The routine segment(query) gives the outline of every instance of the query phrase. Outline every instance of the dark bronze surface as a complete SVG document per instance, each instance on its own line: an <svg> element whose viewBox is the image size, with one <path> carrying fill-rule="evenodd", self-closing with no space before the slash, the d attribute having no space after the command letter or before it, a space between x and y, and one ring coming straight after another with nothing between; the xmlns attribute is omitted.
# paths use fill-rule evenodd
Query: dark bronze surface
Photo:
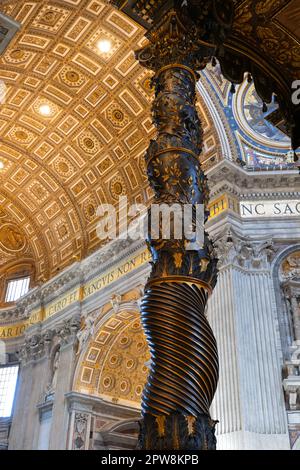
<svg viewBox="0 0 300 470"><path fill-rule="evenodd" d="M152 270L141 306L142 321L150 348L152 360L147 384L144 390L142 400L142 411L144 418L141 429L140 442L141 447L147 449L194 449L215 448L215 440L213 436L215 424L209 417L209 408L216 389L218 377L218 359L216 342L210 327L204 314L208 296L216 281L216 261L213 251L213 247L206 234L204 246L198 250L186 250L186 239L153 240L149 232L148 244L152 254ZM207 182L196 156L201 152L202 142L201 124L195 109L195 81L192 72L177 65L159 71L154 80L156 98L153 107L154 122L158 130L157 139L151 143L146 155L149 181L155 192L155 202L169 204L206 204L208 200ZM157 435L153 417L160 418L166 416L164 432L161 436ZM189 434L186 419L195 417L195 421ZM151 221L151 208L148 216Z"/></svg>
<svg viewBox="0 0 300 470"><path fill-rule="evenodd" d="M192 416L185 416L177 411L168 415L161 415L157 417L149 414L145 415L144 419L140 424L140 428L139 447L148 450L154 449L159 451L168 450L193 450L197 449L206 450L216 450L215 427L218 421L214 421L205 415L200 415L196 418Z"/></svg>
<svg viewBox="0 0 300 470"><path fill-rule="evenodd" d="M146 289L141 308L142 321L151 352L151 366L147 384L144 390L142 404L142 412L154 415L167 414L177 411L185 415L197 416L201 414L209 416L209 408L216 389L218 376L218 361L216 341L204 313L208 295L207 290L196 284L183 283L179 276L176 282L167 282L153 283Z"/></svg>

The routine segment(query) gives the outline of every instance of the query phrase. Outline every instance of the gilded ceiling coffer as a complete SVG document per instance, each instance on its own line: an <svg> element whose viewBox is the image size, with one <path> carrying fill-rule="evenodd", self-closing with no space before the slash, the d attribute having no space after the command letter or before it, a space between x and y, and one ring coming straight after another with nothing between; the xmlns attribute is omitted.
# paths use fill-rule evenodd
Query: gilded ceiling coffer
<svg viewBox="0 0 300 470"><path fill-rule="evenodd" d="M270 102L273 92L277 94L280 108L291 131L293 147L297 148L298 138L294 110L288 103L290 89L274 79L276 74L265 74L269 67L260 68L269 58L247 55L247 48L234 37L234 3L230 0L113 0L112 3L148 30L146 34L149 43L136 52L136 57L142 66L154 71L153 84L156 93L152 109L153 121L157 129L157 138L151 141L146 154L146 159L149 182L154 191L156 204L191 204L195 208L201 204L207 206L209 196L206 178L201 169L199 158L202 148L202 127L195 105L196 98L195 87L199 72L212 60L218 59L223 73L234 84L243 82L245 72L249 72L258 93L264 102ZM147 242L152 255L152 269L141 305L142 321L151 353L151 362L149 376L142 397L142 417L139 441L139 448L149 450L203 450L216 448L215 428L216 422L211 419L209 409L216 390L218 378L218 358L216 342L205 315L207 300L217 281L217 262L213 246L205 232L203 247L187 249L188 239L178 240L172 232L171 239L154 239L149 229ZM149 208L149 221L154 214ZM193 225L197 222L194 214Z"/></svg>

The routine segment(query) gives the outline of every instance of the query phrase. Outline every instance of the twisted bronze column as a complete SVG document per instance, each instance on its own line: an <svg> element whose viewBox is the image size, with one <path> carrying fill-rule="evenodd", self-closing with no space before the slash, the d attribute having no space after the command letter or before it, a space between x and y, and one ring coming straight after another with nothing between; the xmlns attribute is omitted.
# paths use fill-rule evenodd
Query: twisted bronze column
<svg viewBox="0 0 300 470"><path fill-rule="evenodd" d="M149 230L148 242L153 258L153 266L141 306L142 321L151 351L151 364L149 376L142 398L142 412L144 417L141 428L140 447L147 449L198 449L215 447L214 430L215 423L210 419L209 410L217 385L218 375L218 359L216 342L204 313L208 296L216 282L216 261L213 254L213 248L206 236L204 246L197 250L186 250L187 239L177 240L172 232L169 240L154 240ZM155 204L174 204L206 204L208 195L206 179L200 167L198 156L201 150L202 138L202 129L195 107L195 72L183 64L172 64L157 71L154 80L156 95L153 107L154 121L158 130L157 140L151 142L146 158L147 162L149 181L155 192ZM148 215L151 222L152 207Z"/></svg>
<svg viewBox="0 0 300 470"><path fill-rule="evenodd" d="M141 316L151 353L151 365L147 383L142 396L142 416L139 447L146 450L201 449L215 449L216 443L214 432L216 422L210 418L209 409L217 386L218 376L218 358L216 342L205 315L207 300L216 283L217 271L213 247L206 233L203 245L189 245L188 238L176 239L174 229L168 239L163 239L161 222L159 239L154 238L150 226L147 241L152 254L152 271L145 288L145 293L141 306ZM157 130L157 138L151 142L146 155L148 177L155 194L155 203L170 206L175 203L183 209L187 203L193 206L192 229L196 224L196 206L208 204L208 190L206 177L202 171L199 159L202 147L202 127L195 107L197 72L204 68L224 39L232 21L232 1L192 1L150 2L142 0L128 3L115 2L135 18L142 13L152 25L147 34L149 43L135 54L140 64L154 71L155 99L153 105L153 120ZM149 210L150 223L154 212L153 205Z"/></svg>

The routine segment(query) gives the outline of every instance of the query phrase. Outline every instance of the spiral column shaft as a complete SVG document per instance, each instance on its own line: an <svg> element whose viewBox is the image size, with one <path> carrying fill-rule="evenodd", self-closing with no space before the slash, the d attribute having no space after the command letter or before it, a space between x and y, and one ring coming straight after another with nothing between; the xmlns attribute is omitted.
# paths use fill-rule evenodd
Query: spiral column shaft
<svg viewBox="0 0 300 470"><path fill-rule="evenodd" d="M151 352L151 364L147 383L142 396L142 408L143 420L141 424L140 449L215 449L214 427L216 422L212 421L209 414L209 408L216 390L218 378L218 358L216 341L205 315L207 299L215 284L217 271L213 248L205 233L203 246L189 247L187 238L177 239L173 228L168 239L162 238L162 220L159 225L160 237L154 238L151 229L154 210L152 206L149 210L149 222L148 245L153 256L152 270L141 305L142 322ZM155 203L171 208L174 203L183 209L188 203L194 208L198 205L207 203L208 195L207 183L197 156L201 152L202 140L201 124L195 108L195 75L188 67L177 65L159 70L154 79L156 96L153 106L154 121L158 129L157 139L151 143L146 156L149 180L155 192ZM194 215L191 224L197 224Z"/></svg>
<svg viewBox="0 0 300 470"><path fill-rule="evenodd" d="M142 396L142 417L139 444L140 449L214 449L216 445L214 430L216 422L211 420L209 410L217 385L218 377L218 358L216 342L205 315L207 299L216 283L217 275L217 262L212 244L202 226L203 237L200 244L197 231L199 207L207 207L209 195L206 177L201 169L199 156L202 150L203 136L201 122L197 113L195 84L199 77L198 71L202 70L224 41L231 27L233 16L233 5L231 0L201 0L184 2L177 0L163 2L159 0L124 2L112 0L118 7L149 25L149 29L146 35L149 41L143 48L136 52L136 57L142 66L155 71L152 83L156 91L152 109L153 121L157 129L156 139L151 141L145 157L149 182L155 194L154 203L170 210L170 220L173 224L167 237L164 232L164 224L161 218L154 237L152 226L157 207L151 206L149 210L149 226L147 242L152 255L152 269L141 305L141 316L151 353L151 363L148 380ZM187 206L193 207L189 230L197 236L190 238L186 232L179 236L175 229L176 218L174 204L183 215ZM204 210L203 224L208 215Z"/></svg>
<svg viewBox="0 0 300 470"><path fill-rule="evenodd" d="M177 411L181 413L196 416L201 414L209 415L209 407L216 389L218 376L218 359L216 341L204 314L205 307L207 300L207 290L197 283L180 282L180 278L174 282L166 281L150 284L146 289L141 308L143 325L151 352L151 365L148 381L143 393L142 406L143 412L158 416L162 414L170 414Z"/></svg>

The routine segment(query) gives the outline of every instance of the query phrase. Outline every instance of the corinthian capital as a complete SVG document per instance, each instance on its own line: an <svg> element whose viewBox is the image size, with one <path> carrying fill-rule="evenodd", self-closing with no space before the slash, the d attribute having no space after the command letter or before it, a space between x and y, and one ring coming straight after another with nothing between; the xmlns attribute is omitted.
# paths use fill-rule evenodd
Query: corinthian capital
<svg viewBox="0 0 300 470"><path fill-rule="evenodd" d="M63 323L62 323L56 327L56 334L60 339L60 343L63 345L74 343L77 338L77 334L80 328L81 324L81 319L80 314L78 314L71 318L71 319L63 321Z"/></svg>
<svg viewBox="0 0 300 470"><path fill-rule="evenodd" d="M171 2L167 2L163 7L156 5L151 6L158 17L151 26L146 36L150 42L136 53L137 60L149 69L156 71L165 66L177 63L188 67L196 71L204 68L210 59L222 45L231 29L233 18L233 5L231 0L210 0L195 0L183 1L176 0ZM162 2L152 2L157 4Z"/></svg>
<svg viewBox="0 0 300 470"><path fill-rule="evenodd" d="M230 228L226 232L216 238L214 242L215 249L219 260L218 265L219 269L228 265L234 265L241 268L245 268L247 270L263 270L268 269L276 251L272 240L257 241L237 235Z"/></svg>

